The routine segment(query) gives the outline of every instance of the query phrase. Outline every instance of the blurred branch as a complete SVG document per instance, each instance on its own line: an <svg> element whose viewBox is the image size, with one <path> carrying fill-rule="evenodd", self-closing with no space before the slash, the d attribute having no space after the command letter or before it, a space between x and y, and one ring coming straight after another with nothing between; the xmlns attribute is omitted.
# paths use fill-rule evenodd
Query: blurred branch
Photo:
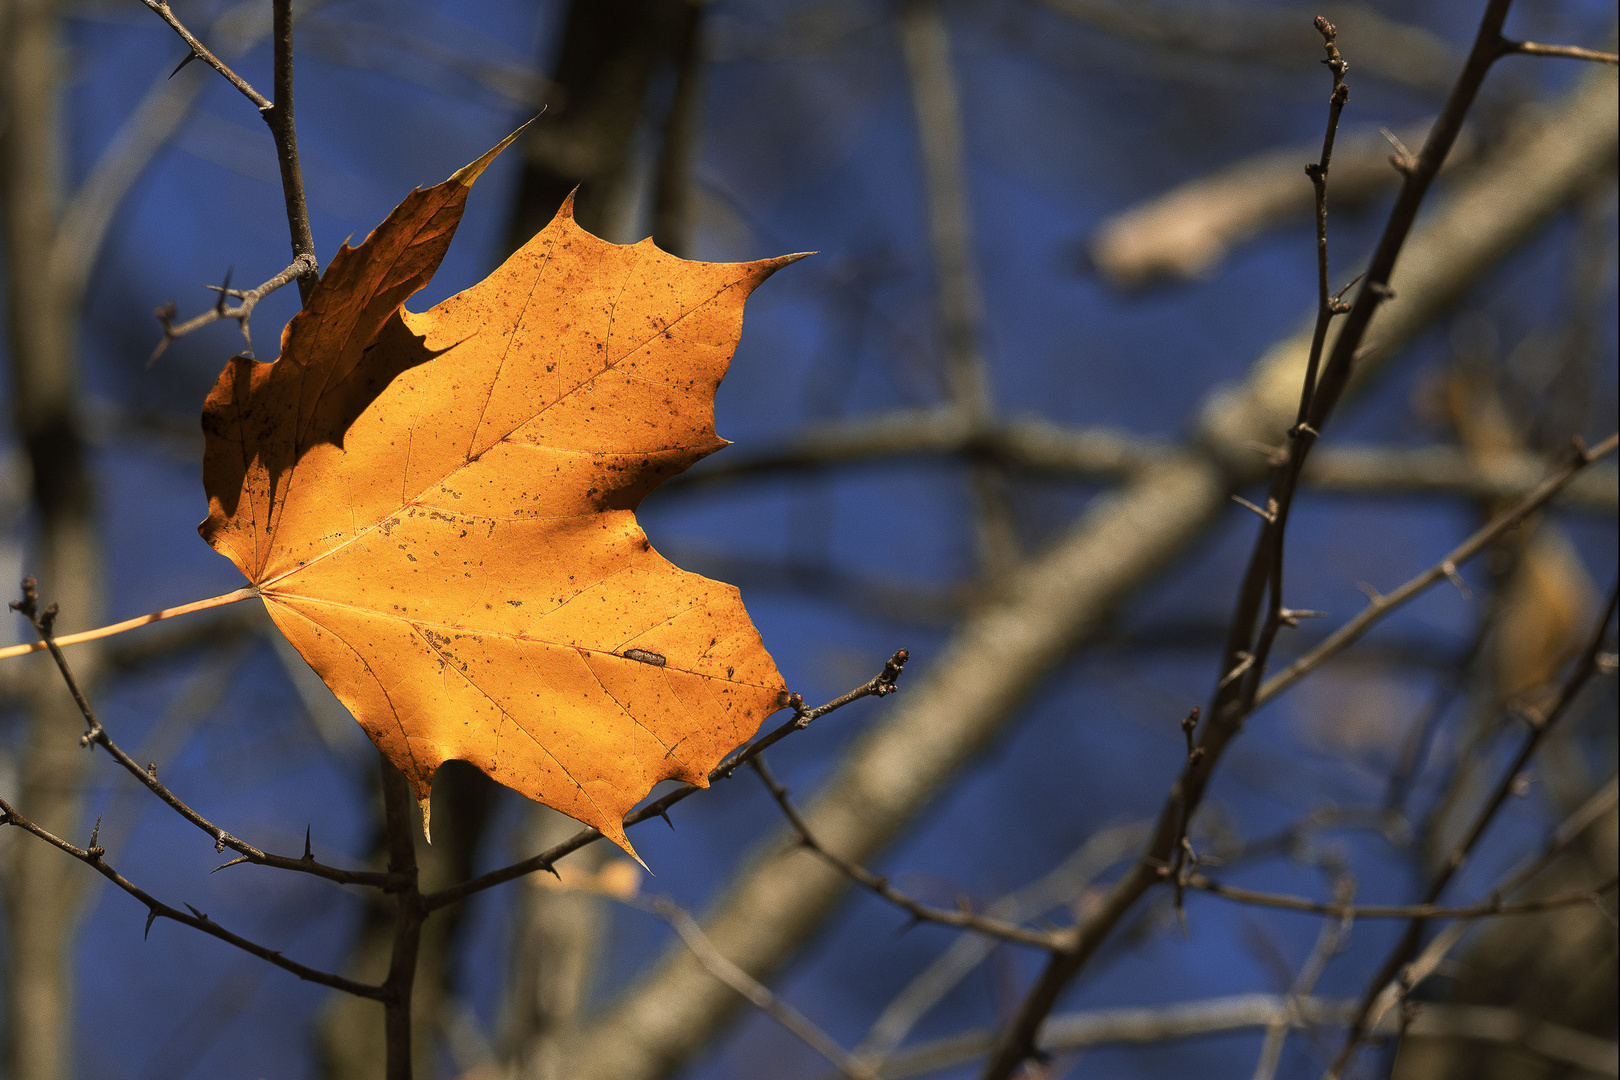
<svg viewBox="0 0 1620 1080"><path fill-rule="evenodd" d="M853 1053L874 1068L880 1068L924 1016L994 951L998 942L988 937L965 934L959 937L890 1001ZM1069 858L1041 878L993 902L985 911L986 916L1018 924L1038 917L1052 908L1072 903L1097 876L1138 849L1147 836L1148 822L1135 822L1094 832Z"/></svg>
<svg viewBox="0 0 1620 1080"><path fill-rule="evenodd" d="M704 23L706 3L688 2L677 15L674 86L663 128L653 200L653 240L661 249L684 258L693 258L692 239L695 225L694 174L699 148L704 97Z"/></svg>
<svg viewBox="0 0 1620 1080"><path fill-rule="evenodd" d="M1182 450L1170 444L1105 429L1070 429L1039 419L1019 417L974 433L947 409L887 412L869 418L818 425L777 449L755 454L729 456L667 482L664 491L698 489L761 476L875 464L907 457L946 456L987 459L1031 473L1084 480L1120 480L1144 468L1173 461ZM1454 494L1477 499L1518 497L1533 490L1546 476L1547 464L1543 456L1526 452L1499 453L1481 460L1456 447L1419 447L1337 446L1314 450L1300 478L1307 487L1340 494ZM1613 469L1603 468L1581 477L1559 496L1564 505L1611 514L1620 504L1620 486ZM1252 452L1235 463L1244 483L1264 477L1264 457Z"/></svg>
<svg viewBox="0 0 1620 1080"><path fill-rule="evenodd" d="M1301 45L1301 21L1297 10L1285 6L1213 5L1175 0L1043 0L1046 6L1073 19L1123 38L1153 47L1243 62L1258 62L1292 68L1298 65ZM1433 32L1388 18L1367 4L1338 2L1331 7L1336 23L1357 41L1357 72L1400 83L1438 95L1448 90L1460 60L1451 45Z"/></svg>
<svg viewBox="0 0 1620 1080"><path fill-rule="evenodd" d="M1268 893L1231 886L1194 873L1185 879L1185 886L1235 901L1260 906L1334 916L1343 919L1446 919L1471 920L1488 917L1521 915L1590 904L1604 893L1615 889L1620 880L1611 879L1592 888L1542 899L1510 903L1498 897L1473 905L1461 907L1446 907L1434 904L1402 905L1357 905L1344 902L1329 902L1282 894Z"/></svg>
<svg viewBox="0 0 1620 1080"><path fill-rule="evenodd" d="M969 432L978 432L992 423L993 407L983 351L984 304L974 253L971 200L968 191L966 145L947 28L937 0L908 0L899 9L897 27L910 81L911 101L917 119L939 314L944 332L944 386L949 407ZM1020 557L1020 543L1003 472L991 462L980 461L970 464L970 483L976 500L975 525L981 573L992 584L1001 582Z"/></svg>
<svg viewBox="0 0 1620 1080"><path fill-rule="evenodd" d="M898 706L868 728L804 812L816 834L850 858L864 861L896 837L1004 727L1046 673L1227 511L1228 462L1253 458L1252 443L1274 443L1294 420L1309 341L1295 336L1278 343L1259 360L1244 383L1210 394L1203 411L1204 448L1142 469L1117 490L1096 498L1063 536L1014 575L1004 595L964 620ZM1618 136L1612 75L1606 83L1585 83L1525 141L1509 144L1455 187L1413 236L1393 283L1402 300L1385 306L1372 326L1381 344L1358 361L1364 379L1558 210L1610 167ZM574 1075L595 1080L642 1080L665 1075L705 1045L734 1005L734 996L686 956L672 951L583 1031ZM738 871L704 929L723 954L757 977L772 970L814 932L842 895L847 879L808 853L767 846Z"/></svg>
<svg viewBox="0 0 1620 1080"><path fill-rule="evenodd" d="M1353 1002L1315 997L1292 1002L1285 995L1246 994L1152 1007L1108 1009L1051 1016L1041 1030L1040 1047L1047 1054L1105 1045L1148 1045L1283 1024L1294 1030L1348 1022L1354 1010ZM1561 1025L1540 1021L1509 1009L1479 1006L1424 1003L1406 1028L1407 1034L1448 1036L1525 1049L1554 1062L1572 1065L1600 1076L1618 1076L1616 1044ZM982 1056L992 1044L993 1032L980 1029L914 1047L894 1057L879 1073L882 1080L904 1080L968 1063ZM1379 1028L1381 1034L1396 1035L1400 1026L1392 1020Z"/></svg>
<svg viewBox="0 0 1620 1080"><path fill-rule="evenodd" d="M103 850L97 846L94 832L88 849L81 849L59 838L23 817L4 800L0 798L0 826L12 824L84 863L143 904L148 910L147 933L157 918L165 918L191 927L234 946L303 979L361 997L382 1000L381 988L357 982L286 959L279 951L272 950L226 930L194 908L187 914L158 901L118 873L105 860Z"/></svg>
<svg viewBox="0 0 1620 1080"><path fill-rule="evenodd" d="M1458 568L1487 547L1491 542L1518 525L1544 505L1579 472L1596 460L1613 452L1620 443L1620 435L1613 435L1592 449L1576 448L1569 464L1519 503L1500 514L1458 546L1444 558L1391 593L1375 597L1361 613L1320 644L1265 681L1256 694L1255 707L1272 699L1327 660L1355 642L1375 623L1387 614L1440 581L1455 577Z"/></svg>
<svg viewBox="0 0 1620 1080"><path fill-rule="evenodd" d="M1286 1015L1268 1026L1252 1080L1273 1080L1289 1033L1302 1019L1302 1011L1320 978L1333 958L1346 944L1355 915L1347 910L1337 920L1324 923L1310 954L1291 985L1285 1002ZM1356 881L1349 872L1340 867L1335 875L1335 899L1338 904L1348 906L1355 895Z"/></svg>
<svg viewBox="0 0 1620 1080"><path fill-rule="evenodd" d="M1529 728L1513 760L1483 803L1466 833L1459 839L1446 860L1424 890L1421 903L1425 905L1435 902L1470 855L1512 792L1516 783L1548 732L1559 722L1579 693L1598 671L1598 660L1620 597L1620 585L1612 591L1586 646L1555 698L1545 709L1521 709ZM1404 935L1369 984L1346 1042L1326 1075L1332 1079L1342 1075L1364 1038L1380 997L1408 960L1417 953L1424 925L1422 917L1413 918Z"/></svg>
<svg viewBox="0 0 1620 1080"><path fill-rule="evenodd" d="M760 754L749 762L796 831L798 843L823 859L861 886L910 914L914 923L929 922L969 930L1005 941L1049 949L1058 939L1054 933L1028 930L1019 925L989 916L982 916L967 909L954 911L926 905L890 885L887 877L873 874L862 867L831 852L816 839L801 815L789 799L788 789L777 781Z"/></svg>
<svg viewBox="0 0 1620 1080"><path fill-rule="evenodd" d="M1099 225L1088 245L1092 265L1117 288L1136 288L1162 278L1189 279L1211 274L1233 249L1263 231L1311 212L1312 186L1301 176L1301 166L1318 148L1300 146L1269 151L1240 160L1114 214ZM1336 204L1361 204L1396 186L1401 176L1391 164L1391 142L1380 130L1348 133L1335 154L1329 200ZM1432 122L1403 128L1399 141L1420 146ZM1466 139L1448 162L1447 170L1474 152Z"/></svg>
<svg viewBox="0 0 1620 1080"><path fill-rule="evenodd" d="M1542 44L1531 42L1506 42L1506 51L1510 53L1540 56L1578 59L1612 65L1620 64L1620 56L1615 53L1595 50L1574 46Z"/></svg>
<svg viewBox="0 0 1620 1080"><path fill-rule="evenodd" d="M777 1022L832 1064L846 1080L877 1080L877 1074L847 1051L805 1016L782 1000L767 987L738 967L717 950L686 911L665 897L650 897L641 902L623 901L658 915L673 927L691 953L704 968Z"/></svg>

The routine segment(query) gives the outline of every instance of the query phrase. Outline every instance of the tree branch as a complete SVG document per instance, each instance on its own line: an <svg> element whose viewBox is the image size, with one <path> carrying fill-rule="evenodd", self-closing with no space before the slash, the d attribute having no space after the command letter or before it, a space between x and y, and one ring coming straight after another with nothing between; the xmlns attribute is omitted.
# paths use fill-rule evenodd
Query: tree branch
<svg viewBox="0 0 1620 1080"><path fill-rule="evenodd" d="M742 748L709 772L706 785L685 784L624 817L626 828L657 817L667 818L668 809L715 782L729 777L739 768L788 735L803 730L817 719L865 697L884 697L898 690L898 679L910 655L904 648L896 652L878 675L861 686L814 709L805 709L798 694L790 695L789 704L794 710L794 716L768 734ZM602 838L602 833L587 826L566 841L534 856L423 897L424 908L428 913L510 880L543 870L555 873L554 864L561 858Z"/></svg>
<svg viewBox="0 0 1620 1080"><path fill-rule="evenodd" d="M1620 879L1613 878L1593 888L1538 900L1508 903L1497 897L1471 906L1447 907L1434 904L1402 905L1357 905L1344 902L1318 901L1292 895L1268 893L1231 886L1197 873L1185 878L1185 886L1238 902L1259 906L1356 919L1450 919L1469 920L1489 917L1522 915L1588 904L1620 884Z"/></svg>
<svg viewBox="0 0 1620 1080"><path fill-rule="evenodd" d="M1563 716L1575 698L1597 672L1599 656L1620 599L1620 585L1615 586L1587 644L1553 702L1544 710L1528 710L1522 713L1530 727L1513 760L1486 799L1470 825L1424 891L1421 903L1426 905L1435 902L1473 850L1513 791L1514 785L1547 734ZM1368 1020L1385 987L1416 952L1425 925L1422 917L1413 918L1402 938L1368 986L1359 1011L1345 1043L1327 1074L1328 1080L1337 1080L1351 1061L1368 1030Z"/></svg>
<svg viewBox="0 0 1620 1080"><path fill-rule="evenodd" d="M694 957L704 968L764 1012L832 1064L844 1080L878 1080L878 1074L843 1048L814 1023L720 953L686 911L665 897L649 897L642 901L623 900L628 904L654 913L671 925Z"/></svg>
<svg viewBox="0 0 1620 1080"><path fill-rule="evenodd" d="M975 913L968 909L954 911L926 905L891 886L886 877L873 874L857 864L839 857L819 843L790 799L788 789L778 782L761 755L753 758L750 763L797 834L798 843L826 861L855 882L910 914L914 922L931 922L975 931L1004 941L1050 949L1061 940L1052 932L1032 931L1013 923Z"/></svg>
<svg viewBox="0 0 1620 1080"><path fill-rule="evenodd" d="M1015 574L1004 595L967 617L939 650L938 659L897 706L868 728L804 812L817 835L848 857L865 861L897 836L1001 730L1046 675L1135 589L1147 582L1227 511L1228 463L1252 460L1251 442L1274 442L1294 419L1308 343L1295 335L1273 346L1240 385L1212 393L1204 404L1200 451L1176 455L1144 469L1115 491L1093 500L1067 532ZM1395 282L1402 300L1381 310L1375 325L1381 344L1360 361L1365 378L1508 253L1530 237L1547 217L1611 166L1618 135L1612 74L1584 84L1521 141L1510 141L1455 188L1413 237ZM644 1080L663 1075L703 1047L735 1004L735 996L681 951L672 951L583 1031L573 1071L582 1080ZM765 845L720 892L724 898L705 922L705 932L722 952L756 977L771 970L813 933L842 896L848 880L806 852Z"/></svg>
<svg viewBox="0 0 1620 1080"><path fill-rule="evenodd" d="M1620 56L1615 53L1572 46L1509 41L1504 43L1506 53L1577 59L1611 65L1620 64Z"/></svg>
<svg viewBox="0 0 1620 1080"><path fill-rule="evenodd" d="M226 930L195 909L188 915L155 899L115 871L104 859L102 849L96 846L94 834L89 849L81 849L59 838L25 818L4 800L0 798L0 826L9 825L18 827L86 864L148 908L147 932L156 918L165 918L189 926L292 973L301 979L334 988L359 997L382 1000L382 989L309 967L286 958L280 953Z"/></svg>
<svg viewBox="0 0 1620 1080"><path fill-rule="evenodd" d="M174 16L168 4L162 0L141 0L147 7L163 19L188 46L190 52L186 60L182 62L181 67L195 59L201 59L225 78L262 113L271 110L273 103L256 90L205 46Z"/></svg>
<svg viewBox="0 0 1620 1080"><path fill-rule="evenodd" d="M1503 512L1459 545L1444 558L1391 593L1375 597L1361 613L1317 646L1265 682L1256 694L1255 707L1270 701L1323 663L1355 642L1380 619L1435 584L1454 576L1457 570L1500 536L1518 525L1544 505L1578 474L1594 462L1615 451L1620 439L1617 433L1590 450L1578 446L1574 448L1569 464L1516 505Z"/></svg>
<svg viewBox="0 0 1620 1080"><path fill-rule="evenodd" d="M1286 1024L1291 1030L1348 1023L1355 1008L1354 1002L1314 997L1291 1003L1286 995L1244 994L1150 1007L1107 1009L1051 1016L1042 1029L1040 1044L1043 1053L1051 1054L1107 1045L1147 1045ZM1412 1035L1463 1038L1494 1045L1520 1047L1555 1063L1569 1064L1600 1076L1618 1076L1616 1044L1570 1028L1536 1019L1510 1009L1480 1006L1425 1003L1405 1030ZM896 1056L879 1071L883 1080L898 1080L935 1073L980 1058L990 1047L995 1033L988 1030L971 1031L916 1046ZM1397 1034L1398 1026L1391 1019L1379 1028L1381 1034Z"/></svg>
<svg viewBox="0 0 1620 1080"><path fill-rule="evenodd" d="M23 581L23 600L11 602L9 606L29 619L53 658L87 726L87 730L80 740L82 746L100 745L122 767L179 814L213 839L217 851L234 850L242 857L224 865L246 862L305 873L339 883L391 889L403 883L394 874L347 870L319 863L310 855L297 859L265 852L241 840L205 818L158 779L155 762L143 769L112 739L98 719L55 638L53 629L57 611L55 603L39 610L36 582L29 577Z"/></svg>
<svg viewBox="0 0 1620 1080"><path fill-rule="evenodd" d="M254 355L248 323L253 311L259 301L295 279L301 278L315 269L316 261L312 255L300 255L285 269L253 290L234 290L229 288L229 275L223 286L208 286L219 292L219 299L213 308L178 325L171 324L177 310L172 302L157 310L156 314L163 328L163 337L147 361L147 369L151 367L166 349L169 342L222 319L238 321L246 347L243 355ZM227 307L226 298L236 298L241 302L235 307Z"/></svg>
<svg viewBox="0 0 1620 1080"><path fill-rule="evenodd" d="M1210 710L1196 754L1189 757L1162 810L1156 835L1136 868L1119 883L1096 914L1074 929L1068 947L1055 953L993 1050L982 1080L1007 1080L1035 1050L1037 1030L1060 996L1140 897L1163 875L1171 875L1184 855L1184 824L1192 819L1223 753L1254 706L1267 654L1284 619L1281 584L1282 551L1289 506L1305 458L1347 385L1366 330L1380 304L1394 295L1389 280L1427 190L1445 159L1488 70L1499 54L1500 29L1511 0L1491 0L1466 64L1417 161L1409 171L1357 295L1327 356L1319 379L1311 379L1311 356L1323 355L1326 321L1335 313L1330 299L1320 295L1303 384L1286 458L1279 461L1267 508L1273 516L1260 531L1239 596ZM1326 155L1342 101L1333 27L1318 18L1334 77ZM1257 639L1254 630L1267 594L1271 607Z"/></svg>

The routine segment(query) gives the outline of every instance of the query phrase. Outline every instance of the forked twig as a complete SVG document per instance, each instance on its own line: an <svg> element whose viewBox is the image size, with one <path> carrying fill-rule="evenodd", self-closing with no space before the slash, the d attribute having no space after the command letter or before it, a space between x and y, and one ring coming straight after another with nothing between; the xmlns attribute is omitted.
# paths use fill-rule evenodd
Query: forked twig
<svg viewBox="0 0 1620 1080"><path fill-rule="evenodd" d="M172 322L176 315L176 305L171 301L154 312L163 327L163 336L145 364L150 369L172 341L219 320L234 320L238 322L245 344L244 354L251 357L253 353L249 322L254 309L259 301L294 280L314 272L317 264L314 255L298 255L288 267L256 288L249 290L236 290L229 287L229 273L222 286L206 286L220 293L216 304L207 311L177 325ZM239 300L238 306L229 307L226 302L229 297Z"/></svg>
<svg viewBox="0 0 1620 1080"><path fill-rule="evenodd" d="M391 873L348 870L319 863L311 857L295 858L268 853L236 837L200 814L159 780L155 762L143 769L109 735L97 717L54 636L55 603L40 610L36 581L29 577L22 582L23 599L9 603L11 608L28 618L53 658L87 725L80 745L102 747L127 771L179 814L214 840L216 851L233 850L243 857L225 865L241 861L309 874L339 883L393 890L403 882Z"/></svg>

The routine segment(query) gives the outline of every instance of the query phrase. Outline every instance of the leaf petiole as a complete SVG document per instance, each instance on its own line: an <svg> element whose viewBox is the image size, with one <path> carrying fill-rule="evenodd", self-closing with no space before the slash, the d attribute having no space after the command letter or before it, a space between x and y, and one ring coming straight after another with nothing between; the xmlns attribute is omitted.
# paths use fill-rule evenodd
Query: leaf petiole
<svg viewBox="0 0 1620 1080"><path fill-rule="evenodd" d="M258 588L247 586L229 593L169 608L99 628L66 635L55 638L56 644L64 646L111 636L168 618L234 603L257 596ZM47 646L43 640L0 649L0 660L45 650Z"/></svg>

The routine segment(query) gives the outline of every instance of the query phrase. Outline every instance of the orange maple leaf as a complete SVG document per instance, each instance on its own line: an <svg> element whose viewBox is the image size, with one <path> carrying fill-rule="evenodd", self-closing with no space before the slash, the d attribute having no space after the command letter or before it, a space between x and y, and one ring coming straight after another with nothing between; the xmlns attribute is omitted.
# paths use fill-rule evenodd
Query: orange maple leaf
<svg viewBox="0 0 1620 1080"><path fill-rule="evenodd" d="M598 829L630 852L620 819L662 779L697 783L785 700L782 680L733 588L678 569L652 550L633 510L654 486L727 444L713 429L713 396L735 350L747 295L794 256L736 264L683 261L646 242L612 245L581 230L566 203L555 219L484 281L419 315L401 307L436 271L459 221L471 183L511 138L440 185L411 193L360 246L341 248L303 309L287 326L276 363L233 358L204 405L204 479L211 510L199 533L246 574L281 630L411 783L427 817L431 776L444 760L469 760L498 781Z"/></svg>

